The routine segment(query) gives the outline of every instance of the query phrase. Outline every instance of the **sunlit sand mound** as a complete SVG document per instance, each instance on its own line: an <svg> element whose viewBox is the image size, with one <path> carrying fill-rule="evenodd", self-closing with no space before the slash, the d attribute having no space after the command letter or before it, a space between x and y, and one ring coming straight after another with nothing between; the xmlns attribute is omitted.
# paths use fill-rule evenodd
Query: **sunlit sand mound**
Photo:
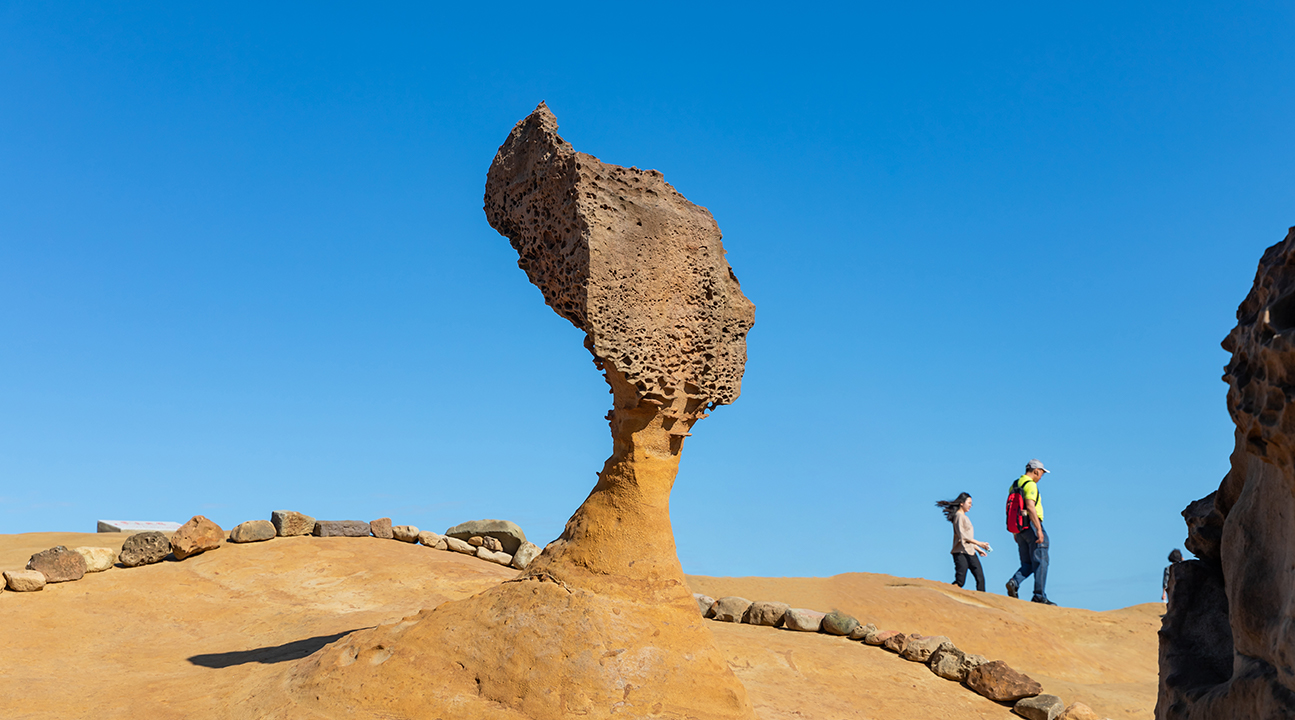
<svg viewBox="0 0 1295 720"><path fill-rule="evenodd" d="M0 592L0 682L7 718L245 718L260 693L272 692L293 671L343 645L353 631L399 621L422 610L487 590L515 577L518 572L468 556L372 538L297 537L242 545L229 544L188 560L91 574L76 582L52 584L37 593ZM934 582L860 573L827 578L688 578L694 590L714 596L734 595L821 610L839 609L886 629L946 635L964 649L1008 662L1069 702L1083 701L1110 718L1146 718L1152 714L1156 690L1156 633L1162 606L1155 604L1102 613L1040 606ZM745 686L760 718L1010 718L1010 711L887 651L838 637L706 621L724 658ZM42 533L0 536L0 569L20 569L32 553L54 546L120 546L124 535ZM337 706L332 717L346 718L353 710Z"/></svg>

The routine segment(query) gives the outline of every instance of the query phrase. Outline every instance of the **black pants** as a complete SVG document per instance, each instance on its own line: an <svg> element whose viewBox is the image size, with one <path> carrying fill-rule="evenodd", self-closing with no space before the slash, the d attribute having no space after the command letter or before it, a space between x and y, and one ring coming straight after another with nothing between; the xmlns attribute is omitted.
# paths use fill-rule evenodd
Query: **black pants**
<svg viewBox="0 0 1295 720"><path fill-rule="evenodd" d="M953 583L959 587L963 587L968 567L976 581L976 590L985 592L985 582L982 567L978 556L961 553L953 553L955 569L955 579Z"/></svg>

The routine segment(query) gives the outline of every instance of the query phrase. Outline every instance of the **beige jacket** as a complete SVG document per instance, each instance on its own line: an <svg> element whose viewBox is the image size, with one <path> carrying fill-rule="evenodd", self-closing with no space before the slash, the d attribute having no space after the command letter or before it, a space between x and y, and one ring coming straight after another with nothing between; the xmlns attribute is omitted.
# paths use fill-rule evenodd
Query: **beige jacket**
<svg viewBox="0 0 1295 720"><path fill-rule="evenodd" d="M977 547L969 541L974 540L974 530L972 524L963 511L960 509L956 512L953 524L954 530L954 541L951 553L955 554L960 553L975 556Z"/></svg>

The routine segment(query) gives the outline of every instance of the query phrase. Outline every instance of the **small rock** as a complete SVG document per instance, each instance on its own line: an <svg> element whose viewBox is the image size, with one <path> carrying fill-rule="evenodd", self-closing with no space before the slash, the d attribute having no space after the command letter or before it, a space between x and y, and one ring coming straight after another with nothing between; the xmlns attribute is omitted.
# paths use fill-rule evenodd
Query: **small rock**
<svg viewBox="0 0 1295 720"><path fill-rule="evenodd" d="M1014 702L1023 698L1037 695L1043 691L1040 684L1027 676L1014 670L1003 661L997 660L984 663L970 670L965 682L968 687L979 694L996 702Z"/></svg>
<svg viewBox="0 0 1295 720"><path fill-rule="evenodd" d="M392 524L391 518L380 518L369 522L370 530L373 537L384 539L393 539Z"/></svg>
<svg viewBox="0 0 1295 720"><path fill-rule="evenodd" d="M822 621L826 613L800 608L790 608L784 613L783 627L789 630L807 632L817 632L821 629Z"/></svg>
<svg viewBox="0 0 1295 720"><path fill-rule="evenodd" d="M700 593L693 593L693 596L698 605L699 610L703 618L709 618L711 609L715 601L714 598Z"/></svg>
<svg viewBox="0 0 1295 720"><path fill-rule="evenodd" d="M439 534L431 531L421 531L418 535L418 543L431 548L435 548L441 541L443 537Z"/></svg>
<svg viewBox="0 0 1295 720"><path fill-rule="evenodd" d="M225 540L225 532L215 523L204 516L197 515L181 526L171 537L171 549L177 560L182 560L209 550L218 549Z"/></svg>
<svg viewBox="0 0 1295 720"><path fill-rule="evenodd" d="M447 545L447 549L451 551L471 555L475 555L476 549L465 541L449 536L443 536Z"/></svg>
<svg viewBox="0 0 1295 720"><path fill-rule="evenodd" d="M473 536L489 536L498 539L502 544L504 552L515 554L522 543L526 542L527 538L521 528L514 523L504 520L492 520L488 519L462 523L448 529L444 534L464 541Z"/></svg>
<svg viewBox="0 0 1295 720"><path fill-rule="evenodd" d="M127 538L118 557L118 562L127 567L136 567L160 562L171 553L171 545L169 540L163 533L156 531L151 531L134 534Z"/></svg>
<svg viewBox="0 0 1295 720"><path fill-rule="evenodd" d="M369 523L362 521L344 520L342 521L317 521L314 526L313 535L319 537L369 537L371 533Z"/></svg>
<svg viewBox="0 0 1295 720"><path fill-rule="evenodd" d="M98 547L78 547L74 550L81 554L86 562L86 569L87 573L100 572L110 569L116 560L117 551L112 548Z"/></svg>
<svg viewBox="0 0 1295 720"><path fill-rule="evenodd" d="M79 553L60 545L35 554L31 556L26 566L27 570L40 572L44 577L44 583L56 583L80 580L87 572L87 564L84 557Z"/></svg>
<svg viewBox="0 0 1295 720"><path fill-rule="evenodd" d="M393 539L403 542L410 543L417 543L420 532L418 527L410 525L399 525L391 528Z"/></svg>
<svg viewBox="0 0 1295 720"><path fill-rule="evenodd" d="M272 512L271 521L274 526L279 537L286 537L310 535L314 531L316 524L315 518L295 511L279 510Z"/></svg>
<svg viewBox="0 0 1295 720"><path fill-rule="evenodd" d="M749 600L735 596L725 596L716 600L712 607L711 618L720 622L741 623L746 611L753 604Z"/></svg>
<svg viewBox="0 0 1295 720"><path fill-rule="evenodd" d="M971 669L988 661L983 656L964 653L950 642L942 645L933 652L928 663L932 671L937 675L943 678L959 682L964 681Z"/></svg>
<svg viewBox="0 0 1295 720"><path fill-rule="evenodd" d="M483 538L480 536L472 536L466 541L471 545L475 547L479 547L483 546L484 542Z"/></svg>
<svg viewBox="0 0 1295 720"><path fill-rule="evenodd" d="M787 603L764 601L758 601L751 604L744 616L743 622L751 625L777 627L783 622L785 613L791 608Z"/></svg>
<svg viewBox="0 0 1295 720"><path fill-rule="evenodd" d="M504 552L498 552L490 550L483 546L476 548L476 556L481 559L496 563L505 566L509 566L514 557Z"/></svg>
<svg viewBox="0 0 1295 720"><path fill-rule="evenodd" d="M835 610L826 615L822 621L822 632L832 635L839 636L847 636L860 625L859 621L853 617Z"/></svg>
<svg viewBox="0 0 1295 720"><path fill-rule="evenodd" d="M897 654L902 653L908 642L911 637L900 632L896 632L885 639L882 644L883 648Z"/></svg>
<svg viewBox="0 0 1295 720"><path fill-rule="evenodd" d="M41 590L46 584L46 578L42 573L36 570L3 571L6 586L9 590L17 592L28 592Z"/></svg>
<svg viewBox="0 0 1295 720"><path fill-rule="evenodd" d="M483 547L494 552L502 552L503 548L502 543L494 537L487 536L482 539L482 547Z"/></svg>
<svg viewBox="0 0 1295 720"><path fill-rule="evenodd" d="M1075 702L1068 707L1058 716L1056 720L1100 720L1100 718L1092 708L1081 702Z"/></svg>
<svg viewBox="0 0 1295 720"><path fill-rule="evenodd" d="M1047 694L1041 694L1036 696L1023 698L1015 703L1013 711L1017 714L1030 720L1055 720L1065 709L1065 704L1058 696Z"/></svg>
<svg viewBox="0 0 1295 720"><path fill-rule="evenodd" d="M254 520L241 523L232 529L229 536L229 541L233 543L246 543L266 541L274 538L277 534L276 528L270 521L262 520Z"/></svg>
<svg viewBox="0 0 1295 720"><path fill-rule="evenodd" d="M870 623L866 625L860 625L850 632L848 639L862 641L869 635L877 632L876 626Z"/></svg>
<svg viewBox="0 0 1295 720"><path fill-rule="evenodd" d="M873 632L864 633L864 645L881 645L889 637L886 633L896 631L881 631L881 629L874 629Z"/></svg>
<svg viewBox="0 0 1295 720"><path fill-rule="evenodd" d="M915 662L927 663L934 652L942 646L951 643L947 636L931 636L911 635L901 654L902 658Z"/></svg>
<svg viewBox="0 0 1295 720"><path fill-rule="evenodd" d="M533 560L541 554L541 549L533 543L529 542L522 542L513 557L513 567L521 570L526 569Z"/></svg>

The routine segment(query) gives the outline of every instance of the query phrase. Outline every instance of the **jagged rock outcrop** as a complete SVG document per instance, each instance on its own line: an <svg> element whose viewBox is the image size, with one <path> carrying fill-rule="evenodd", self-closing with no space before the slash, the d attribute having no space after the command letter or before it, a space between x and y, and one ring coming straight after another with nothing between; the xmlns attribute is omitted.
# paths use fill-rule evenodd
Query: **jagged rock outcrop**
<svg viewBox="0 0 1295 720"><path fill-rule="evenodd" d="M1190 530L1186 545L1199 559L1176 564L1171 575L1169 605L1160 634L1160 688L1156 711L1158 720L1192 720L1210 718L1295 718L1295 408L1290 401L1295 398L1295 227L1285 239L1267 250L1260 261L1253 288L1237 310L1238 323L1222 344L1232 355L1224 377L1229 386L1227 405L1236 427L1231 467L1216 493L1190 504L1183 514Z"/></svg>
<svg viewBox="0 0 1295 720"><path fill-rule="evenodd" d="M520 265L551 307L586 334L585 344L612 389L613 407L608 415L614 448L594 488L559 537L530 562L518 578L466 600L448 602L403 621L353 633L295 665L283 680L284 696L247 698L258 717L436 717L546 720L573 717L754 719L754 712L743 687L717 649L682 573L667 511L683 445L693 424L716 406L733 402L738 397L754 310L725 260L719 229L708 211L687 201L654 170L618 167L576 151L558 135L555 117L544 104L515 126L496 156L486 179L486 218L517 249ZM457 541L451 528L445 539L453 550Z"/></svg>

